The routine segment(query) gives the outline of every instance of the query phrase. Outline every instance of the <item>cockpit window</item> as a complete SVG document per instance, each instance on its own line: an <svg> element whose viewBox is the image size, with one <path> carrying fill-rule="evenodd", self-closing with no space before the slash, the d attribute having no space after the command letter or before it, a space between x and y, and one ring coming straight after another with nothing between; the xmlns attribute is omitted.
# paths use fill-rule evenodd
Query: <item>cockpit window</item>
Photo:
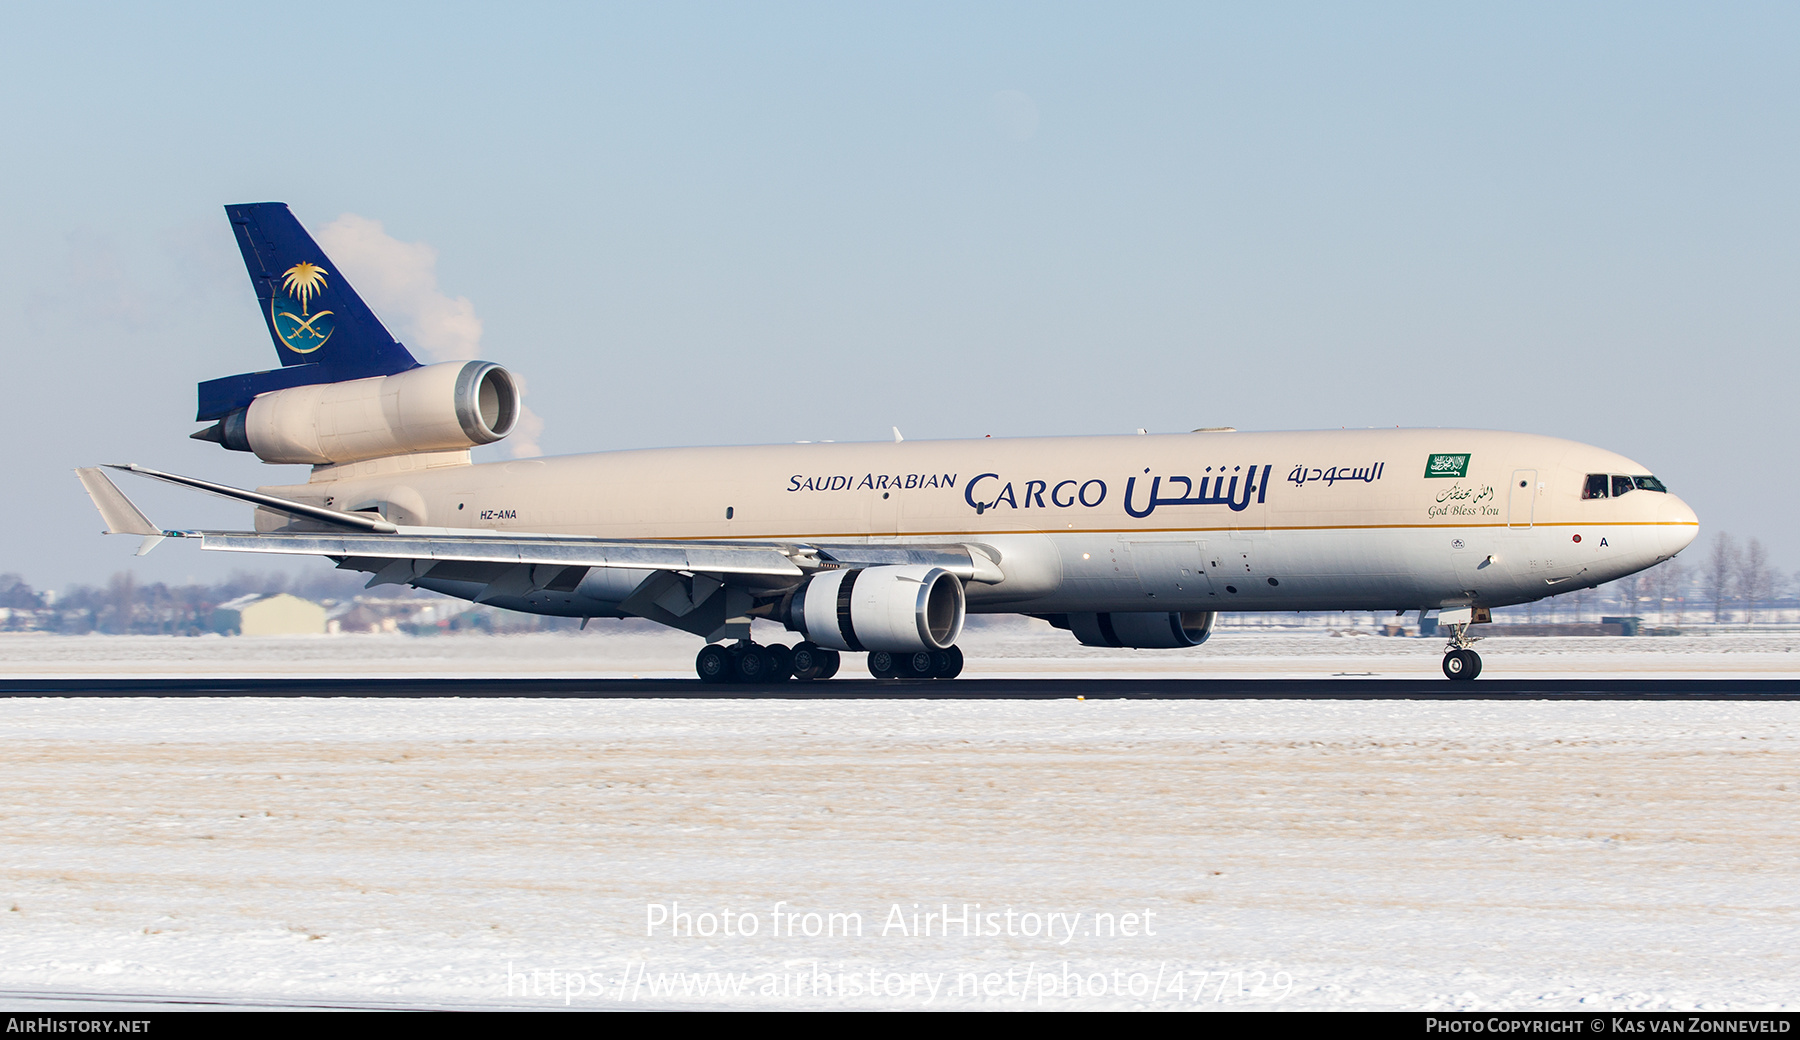
<svg viewBox="0 0 1800 1040"><path fill-rule="evenodd" d="M1629 476L1625 475L1590 474L1585 477L1582 499L1602 499L1620 497L1635 489L1667 493L1666 487L1658 478L1648 475Z"/></svg>

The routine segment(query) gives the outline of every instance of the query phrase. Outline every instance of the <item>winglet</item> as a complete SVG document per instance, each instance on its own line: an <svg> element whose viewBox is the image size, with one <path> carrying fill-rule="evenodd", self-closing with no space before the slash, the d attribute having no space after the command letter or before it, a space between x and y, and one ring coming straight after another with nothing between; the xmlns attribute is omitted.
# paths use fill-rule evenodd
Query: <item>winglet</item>
<svg viewBox="0 0 1800 1040"><path fill-rule="evenodd" d="M133 534L143 536L161 536L163 532L150 521L135 505L99 468L87 467L76 469L78 477L107 525L106 534Z"/></svg>
<svg viewBox="0 0 1800 1040"><path fill-rule="evenodd" d="M374 533L389 534L397 532L399 528L384 520L336 510L249 491L194 478L162 472L134 464L106 464L107 468L129 472L233 500L249 503L299 518L320 521L340 527ZM104 476L95 472L144 524L150 524ZM107 516L107 506L101 505L102 516ZM94 494L93 487L89 485L90 494ZM101 499L95 494L96 504Z"/></svg>

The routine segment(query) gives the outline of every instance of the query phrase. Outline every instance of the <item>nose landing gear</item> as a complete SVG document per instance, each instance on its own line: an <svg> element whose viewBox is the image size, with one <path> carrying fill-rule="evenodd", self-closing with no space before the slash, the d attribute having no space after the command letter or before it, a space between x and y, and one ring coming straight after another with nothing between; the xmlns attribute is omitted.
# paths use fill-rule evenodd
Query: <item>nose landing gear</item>
<svg viewBox="0 0 1800 1040"><path fill-rule="evenodd" d="M1449 637L1442 665L1444 676L1455 681L1467 681L1475 679L1482 670L1481 658L1472 648L1477 639L1468 635L1470 624L1487 622L1491 616L1488 607L1479 607L1443 612L1439 619L1440 625L1448 629Z"/></svg>

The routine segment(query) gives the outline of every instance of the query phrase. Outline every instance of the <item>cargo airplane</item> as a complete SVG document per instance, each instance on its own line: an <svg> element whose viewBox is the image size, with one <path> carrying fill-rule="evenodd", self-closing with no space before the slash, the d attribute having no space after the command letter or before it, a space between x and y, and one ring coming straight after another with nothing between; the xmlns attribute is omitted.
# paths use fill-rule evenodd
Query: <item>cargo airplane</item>
<svg viewBox="0 0 1800 1040"><path fill-rule="evenodd" d="M1205 643L1220 611L1433 611L1448 637L1442 669L1450 679L1472 680L1482 667L1467 629L1494 609L1614 580L1672 557L1696 538L1697 516L1640 463L1609 451L1552 437L1456 428L1259 433L1207 429L1179 435L905 441L639 450L472 464L470 448L504 439L520 415L519 387L506 369L483 360L422 365L384 327L283 203L226 207L281 368L201 382L195 437L278 464L311 465L306 483L246 490L133 465L112 467L254 505L254 531L165 530L150 522L99 467L77 471L111 532L143 536L140 554L167 537L196 538L206 550L323 556L380 584L410 585L506 609L582 619L641 617L703 638L695 669L707 682L817 680L836 674L842 652L864 652L873 676L952 679L964 664L957 643L967 612L1031 614L1090 646L1180 650ZM795 643L752 641L755 620L795 633Z"/></svg>

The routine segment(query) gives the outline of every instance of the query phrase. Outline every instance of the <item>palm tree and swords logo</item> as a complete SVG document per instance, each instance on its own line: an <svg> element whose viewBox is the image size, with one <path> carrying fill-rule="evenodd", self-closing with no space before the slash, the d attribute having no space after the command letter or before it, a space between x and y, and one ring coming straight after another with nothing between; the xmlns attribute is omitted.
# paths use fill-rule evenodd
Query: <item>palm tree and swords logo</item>
<svg viewBox="0 0 1800 1040"><path fill-rule="evenodd" d="M288 348L298 353L309 353L322 347L333 331L332 311L324 310L312 314L309 309L310 303L327 285L325 268L309 262L300 262L283 273L281 291L287 295L273 294L271 301L271 319L277 335Z"/></svg>

